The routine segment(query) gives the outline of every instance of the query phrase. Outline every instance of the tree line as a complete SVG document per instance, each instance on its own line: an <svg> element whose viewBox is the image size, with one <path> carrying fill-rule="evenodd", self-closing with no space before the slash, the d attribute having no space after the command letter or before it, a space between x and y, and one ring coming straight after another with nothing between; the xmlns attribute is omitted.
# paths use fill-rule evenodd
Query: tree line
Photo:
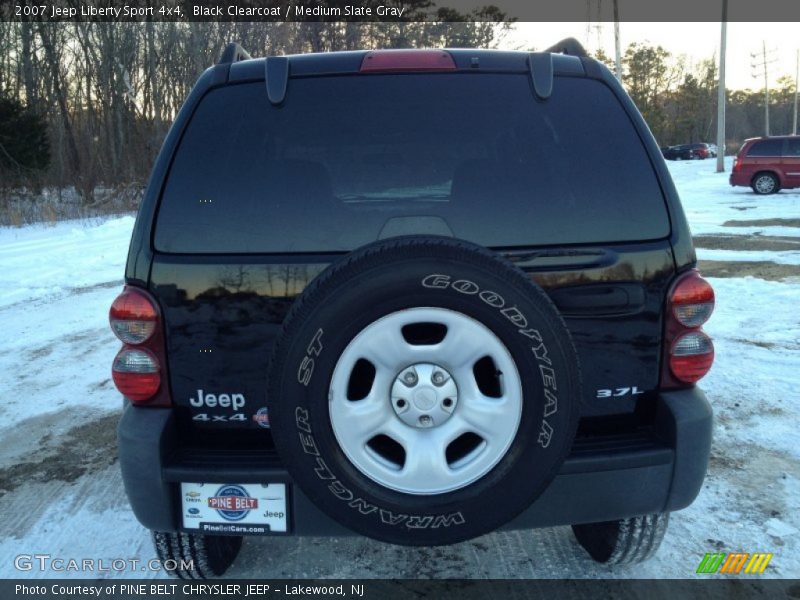
<svg viewBox="0 0 800 600"><path fill-rule="evenodd" d="M686 57L673 55L661 46L633 43L626 48L623 57L623 84L644 117L661 146L700 142L716 143L717 91L717 71L715 57L710 57L695 64L689 64ZM736 152L745 138L765 135L764 102L764 90L730 90L726 91L726 149L728 153ZM791 133L795 83L789 76L782 76L772 84L769 92L770 128L772 135ZM613 70L613 60L601 51L595 57Z"/></svg>
<svg viewBox="0 0 800 600"><path fill-rule="evenodd" d="M254 56L378 48L439 47L492 47L511 25L492 22L505 20L505 14L490 7L468 13L475 21L453 22L466 16L443 11L440 21L384 23L153 23L0 23L0 171L5 189L15 185L74 186L85 201L93 203L96 187L143 184L170 124L201 72L219 60L222 49L231 39L239 42ZM31 122L42 124L33 137L21 137L22 131L29 131ZM431 3L413 1L408 4L426 7Z"/></svg>
<svg viewBox="0 0 800 600"><path fill-rule="evenodd" d="M201 72L217 61L226 42L236 39L255 56L357 49L424 47L498 47L511 26L496 8L482 8L469 13L475 21L453 21L466 15L439 14L440 21L415 21L413 9L408 21L388 23L153 23L0 23L0 189L74 187L85 204L95 204L97 188L143 187L169 125ZM660 47L635 43L627 47L623 59L623 82L661 145L713 140L716 123L716 71L714 57L693 65ZM730 152L745 138L763 133L763 91L738 90L728 92L727 128ZM777 133L789 131L794 85L784 77L770 93L772 130ZM600 52L596 57L613 68L612 60ZM411 0L411 6L429 7L425 0Z"/></svg>

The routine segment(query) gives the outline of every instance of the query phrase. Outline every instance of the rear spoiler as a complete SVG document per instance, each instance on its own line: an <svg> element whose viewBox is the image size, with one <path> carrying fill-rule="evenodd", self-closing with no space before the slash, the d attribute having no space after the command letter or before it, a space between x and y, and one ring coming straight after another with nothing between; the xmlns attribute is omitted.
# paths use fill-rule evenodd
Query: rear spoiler
<svg viewBox="0 0 800 600"><path fill-rule="evenodd" d="M582 44L573 37L569 37L562 40L542 51L542 53L552 53L569 55L579 57L584 57L588 56L586 51ZM251 55L239 44L235 42L230 42L226 46L217 64L228 64L251 59Z"/></svg>
<svg viewBox="0 0 800 600"><path fill-rule="evenodd" d="M586 49L574 38L569 37L562 40L541 52L530 52L528 59L528 64L535 95L542 100L547 100L552 93L553 83L553 73L552 54L561 54L579 57L587 57Z"/></svg>
<svg viewBox="0 0 800 600"><path fill-rule="evenodd" d="M239 44L235 42L230 42L225 48L217 64L230 64L244 60L248 60L252 58L250 54Z"/></svg>
<svg viewBox="0 0 800 600"><path fill-rule="evenodd" d="M579 57L587 57L588 55L582 44L572 37L562 40L543 51L545 53L552 53L569 55Z"/></svg>
<svg viewBox="0 0 800 600"><path fill-rule="evenodd" d="M533 86L536 96L543 100L548 99L552 93L553 77L552 53L581 57L588 56L583 46L574 38L570 37L562 40L543 51L530 53L528 59L528 65ZM269 100L274 106L282 103L286 96L290 68L288 58L284 56L270 56L265 61L265 74L266 86ZM250 60L251 56L242 46L235 42L231 42L225 48L218 64L230 64L244 60ZM370 58L369 52L366 58Z"/></svg>

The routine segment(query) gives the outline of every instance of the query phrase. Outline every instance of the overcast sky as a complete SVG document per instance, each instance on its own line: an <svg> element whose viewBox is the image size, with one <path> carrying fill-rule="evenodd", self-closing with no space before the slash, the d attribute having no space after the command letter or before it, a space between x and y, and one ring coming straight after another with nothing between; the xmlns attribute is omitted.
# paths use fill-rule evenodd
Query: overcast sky
<svg viewBox="0 0 800 600"><path fill-rule="evenodd" d="M787 75L794 79L795 75L797 50L800 46L800 23L728 23L726 78L728 89L756 88L763 87L763 69L758 72L758 78L753 77L751 53L761 52L762 42L766 41L768 60L775 60L768 67L769 82L772 86L780 76ZM720 23L644 23L624 22L619 25L622 49L632 42L646 42L662 46L674 55L685 55L693 63L719 54ZM515 30L507 36L501 47L512 49L544 48L565 37L575 37L586 46L589 51L595 51L600 45L609 56L614 56L613 23L571 23L526 23L515 23Z"/></svg>

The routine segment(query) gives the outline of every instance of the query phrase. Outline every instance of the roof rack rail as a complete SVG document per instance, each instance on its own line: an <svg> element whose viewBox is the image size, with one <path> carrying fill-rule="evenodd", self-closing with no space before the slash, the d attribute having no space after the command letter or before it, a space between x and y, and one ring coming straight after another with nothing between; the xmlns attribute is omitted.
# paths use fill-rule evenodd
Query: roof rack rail
<svg viewBox="0 0 800 600"><path fill-rule="evenodd" d="M252 58L250 54L239 44L235 42L229 42L226 46L217 64L225 64L237 62L244 60L248 60Z"/></svg>
<svg viewBox="0 0 800 600"><path fill-rule="evenodd" d="M547 53L557 53L581 57L587 57L588 55L585 49L579 41L572 37L566 38L543 51Z"/></svg>

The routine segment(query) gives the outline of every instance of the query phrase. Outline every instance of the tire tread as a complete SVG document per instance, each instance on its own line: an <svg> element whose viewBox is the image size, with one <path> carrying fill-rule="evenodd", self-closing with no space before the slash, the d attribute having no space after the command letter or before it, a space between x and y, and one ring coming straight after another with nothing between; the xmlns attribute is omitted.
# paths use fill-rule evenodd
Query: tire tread
<svg viewBox="0 0 800 600"><path fill-rule="evenodd" d="M152 538L158 559L167 572L181 579L203 579L212 578L223 574L235 559L240 550L242 537L235 537L228 539L222 536L207 536L199 534L180 532L157 532L153 531ZM182 561L191 561L195 569L185 569L180 566ZM165 566L165 561L176 561L176 568L170 570Z"/></svg>
<svg viewBox="0 0 800 600"><path fill-rule="evenodd" d="M596 562L612 565L628 565L644 562L653 556L662 542L668 526L669 513L656 513L623 519L611 522L573 525L573 531L579 543Z"/></svg>

